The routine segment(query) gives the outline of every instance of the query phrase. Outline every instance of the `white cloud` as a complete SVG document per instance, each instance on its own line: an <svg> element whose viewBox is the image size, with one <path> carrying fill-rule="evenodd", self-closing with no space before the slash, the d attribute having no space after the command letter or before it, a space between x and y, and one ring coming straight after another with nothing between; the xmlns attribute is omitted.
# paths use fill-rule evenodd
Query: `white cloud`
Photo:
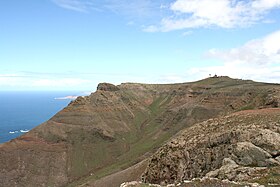
<svg viewBox="0 0 280 187"><path fill-rule="evenodd" d="M103 11L109 11L126 16L130 19L141 18L149 18L149 23L156 20L160 23L145 26L142 31L149 32L165 32L174 30L215 26L217 27L226 28L247 27L256 23L273 23L275 20L266 19L266 16L271 10L280 8L280 0L175 0L171 3L165 0L158 1L146 0L69 0L51 0L57 5L63 8L81 12L91 12L92 10Z"/></svg>
<svg viewBox="0 0 280 187"><path fill-rule="evenodd" d="M43 89L56 90L65 89L69 90L70 89L78 89L82 87L87 87L92 84L94 88L94 83L87 79L78 78L74 78L55 76L47 76L43 74L42 73L41 77L35 76L32 73L28 74L21 73L17 74L0 74L0 88L5 89L21 90L24 89L30 90L29 89L35 90L38 89L38 90Z"/></svg>
<svg viewBox="0 0 280 187"><path fill-rule="evenodd" d="M33 80L30 84L30 86L35 87L68 87L75 87L80 85L83 84L89 83L91 81L87 80L78 78L63 78L59 79L43 79Z"/></svg>
<svg viewBox="0 0 280 187"><path fill-rule="evenodd" d="M185 81L185 77L181 75L177 75L173 74L175 75L162 75L159 79L154 82L158 83L180 83Z"/></svg>
<svg viewBox="0 0 280 187"><path fill-rule="evenodd" d="M147 27L144 26L143 29L144 32L158 32L159 31L158 27L154 26L155 25L151 25Z"/></svg>
<svg viewBox="0 0 280 187"><path fill-rule="evenodd" d="M272 82L280 83L280 30L266 36L266 37L260 39L256 39L248 42L242 46L226 50L212 49L207 52L207 57L214 58L222 61L224 63L219 66L214 66L199 68L192 68L188 73L189 77L194 77L198 79L205 77L210 74L227 75L236 78L252 79L257 81Z"/></svg>
<svg viewBox="0 0 280 187"><path fill-rule="evenodd" d="M104 0L104 7L116 13L119 13L127 15L130 17L144 17L149 16L154 14L154 9L156 5L158 4L151 0L132 0L134 1L128 0Z"/></svg>
<svg viewBox="0 0 280 187"><path fill-rule="evenodd" d="M164 32L174 30L190 28L208 27L215 26L223 28L227 28L246 27L254 24L259 21L264 21L264 17L269 11L273 9L280 8L280 0L246 0L248 1L240 0L177 0L171 4L169 8L173 15L162 19L160 25L147 26L151 28L152 27L156 31L162 31Z"/></svg>
<svg viewBox="0 0 280 187"><path fill-rule="evenodd" d="M154 75L143 76L143 74L136 75L136 74L111 73L105 72L106 73L98 72L100 73L82 72L64 72L58 73L36 72L22 72L6 74L0 72L0 90L94 90L99 82L109 82L113 84L119 84L125 82L143 82L150 83L158 77L155 78Z"/></svg>
<svg viewBox="0 0 280 187"><path fill-rule="evenodd" d="M160 9L160 7L157 2L150 0L132 0L134 1L128 0L52 0L55 4L63 8L75 11L87 13L93 11L91 10L100 11L108 11L113 12L117 14L122 14L131 18L138 17L145 17L150 16L155 14L155 9Z"/></svg>
<svg viewBox="0 0 280 187"><path fill-rule="evenodd" d="M182 35L183 36L188 36L194 33L192 32L194 31L185 31L187 32L183 32Z"/></svg>
<svg viewBox="0 0 280 187"><path fill-rule="evenodd" d="M22 76L15 74L0 74L0 87L13 86L22 86L23 82L23 78L24 79Z"/></svg>
<svg viewBox="0 0 280 187"><path fill-rule="evenodd" d="M275 7L280 7L280 1L278 0L256 0L252 2L252 7L256 9L260 9L265 10L271 9Z"/></svg>
<svg viewBox="0 0 280 187"><path fill-rule="evenodd" d="M280 30L279 30L261 39L258 39L247 42L246 44L242 46L237 48L233 48L229 50L223 50L213 49L209 50L208 55L210 57L217 58L223 60L224 62L245 65L245 64L250 65L259 65L276 64L280 64Z"/></svg>
<svg viewBox="0 0 280 187"><path fill-rule="evenodd" d="M211 60L216 59L220 61L222 65L212 65L201 67L195 67L191 68L184 73L179 74L175 74L163 75L158 78L154 78L155 83L164 83L185 82L194 81L209 77L209 74L214 75L216 74L220 76L229 76L233 78L250 79L256 81L276 83L280 83L280 30L279 30L262 38L250 41L239 47L234 48L226 50L210 49L207 53L205 60Z"/></svg>
<svg viewBox="0 0 280 187"><path fill-rule="evenodd" d="M224 65L208 67L200 68L194 68L190 69L187 73L188 77L192 77L192 80L198 80L204 78L206 78L209 74L214 75L214 74L228 76L235 78L248 79L256 81L267 82L276 83L280 83L280 67L276 67L272 68L273 67L249 66L239 66L236 64L222 64Z"/></svg>
<svg viewBox="0 0 280 187"><path fill-rule="evenodd" d="M76 11L81 12L87 12L91 9L93 8L93 1L91 0L52 0L54 3L63 8Z"/></svg>
<svg viewBox="0 0 280 187"><path fill-rule="evenodd" d="M0 74L0 78L12 78L19 77L19 75L15 74Z"/></svg>

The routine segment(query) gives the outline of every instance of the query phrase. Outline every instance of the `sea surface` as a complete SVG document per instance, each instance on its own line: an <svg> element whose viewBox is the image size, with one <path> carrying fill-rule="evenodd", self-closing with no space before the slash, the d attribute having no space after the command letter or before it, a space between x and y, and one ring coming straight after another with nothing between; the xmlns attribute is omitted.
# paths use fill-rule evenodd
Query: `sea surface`
<svg viewBox="0 0 280 187"><path fill-rule="evenodd" d="M27 132L33 128L46 121L59 111L68 105L73 97L71 96L83 95L79 92L70 91L66 92L60 92L26 91L1 91L0 94L0 143L3 143L15 138ZM65 97L69 95L71 97Z"/></svg>

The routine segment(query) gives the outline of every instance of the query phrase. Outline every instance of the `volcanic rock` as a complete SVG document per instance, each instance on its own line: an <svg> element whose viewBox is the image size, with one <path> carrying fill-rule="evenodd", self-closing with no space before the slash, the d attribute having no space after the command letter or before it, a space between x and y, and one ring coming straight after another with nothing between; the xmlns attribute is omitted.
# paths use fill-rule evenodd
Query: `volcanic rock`
<svg viewBox="0 0 280 187"><path fill-rule="evenodd" d="M257 177L265 176L259 172L274 167L280 167L279 159L275 157L279 151L280 141L277 141L280 135L275 126L280 120L280 109L262 109L264 110L245 111L236 113L222 118L212 119L198 124L186 129L160 149L151 158L147 168L143 176L143 181L158 184L165 184L178 182L204 176L237 181L247 181ZM261 143L260 137L264 138Z"/></svg>
<svg viewBox="0 0 280 187"><path fill-rule="evenodd" d="M224 158L229 158L238 164L247 163L252 165L269 167L277 164L276 159L279 155L279 121L264 117L255 122L249 123L243 117L238 121L229 116L227 120L216 120L220 116L226 116L234 112L251 109L276 107L274 100L279 97L280 86L276 84L259 83L247 80L232 79L228 77L217 77L204 79L196 82L176 84L148 84L126 83L117 86L107 83L100 83L96 92L84 97L79 97L47 121L18 138L0 145L0 186L73 186L86 185L98 187L108 185L105 180L109 178L111 187L116 187L128 180L140 180L141 175L145 170L145 166L133 167L150 156L168 140L181 130L186 128L187 138L182 137L174 140L162 148L152 159L144 176L147 181L164 182L169 182L203 176L209 172L221 168ZM239 149L243 142L250 142L253 146L243 146L244 152ZM129 171L134 174L123 177ZM250 153L259 155L246 157ZM138 168L137 172L133 172L133 168ZM197 123L202 123L192 128ZM261 158L260 162L255 160ZM255 146L258 148L250 149Z"/></svg>
<svg viewBox="0 0 280 187"><path fill-rule="evenodd" d="M116 86L112 84L108 83L100 83L99 85L98 83L97 90L108 91L119 91L120 89Z"/></svg>

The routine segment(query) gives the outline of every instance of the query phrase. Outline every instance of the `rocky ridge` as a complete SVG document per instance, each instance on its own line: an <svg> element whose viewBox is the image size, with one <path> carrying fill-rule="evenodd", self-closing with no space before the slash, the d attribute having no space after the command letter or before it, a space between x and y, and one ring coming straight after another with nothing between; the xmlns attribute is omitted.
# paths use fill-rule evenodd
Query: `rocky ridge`
<svg viewBox="0 0 280 187"><path fill-rule="evenodd" d="M253 109L278 107L279 100L280 86L273 84L259 83L247 80L232 79L228 77L220 77L216 78L209 78L191 83L158 85L154 84L143 84L127 83L116 86L108 83L101 83L98 87L97 91L86 97L79 97L49 120L22 136L9 142L0 145L0 181L3 186L73 186L86 185L98 187L108 185L103 179L112 175L110 186L119 186L123 181L138 180L145 168L137 171L133 176L115 180L113 176L124 176L116 173L123 171L148 157L153 153L165 142L182 129L190 127L195 124L209 119L227 115L237 111ZM270 158L264 154L264 161L258 164L273 164ZM222 166L222 160L215 165L209 172L218 169ZM273 161L278 159L273 156ZM271 155L270 151L264 150Z"/></svg>
<svg viewBox="0 0 280 187"><path fill-rule="evenodd" d="M244 111L233 114L222 118L210 119L186 129L160 149L151 158L147 168L143 176L143 180L147 182L165 185L171 183L177 183L195 178L200 178L205 177L212 178L225 179L242 182L267 177L271 168L280 168L279 155L280 157L280 109L264 109L262 110ZM280 186L280 173L278 173L278 183Z"/></svg>

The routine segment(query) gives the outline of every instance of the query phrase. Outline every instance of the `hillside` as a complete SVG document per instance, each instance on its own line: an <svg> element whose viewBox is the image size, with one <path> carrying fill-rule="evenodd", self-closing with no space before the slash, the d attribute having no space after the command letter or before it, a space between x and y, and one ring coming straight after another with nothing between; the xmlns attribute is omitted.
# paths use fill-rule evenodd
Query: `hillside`
<svg viewBox="0 0 280 187"><path fill-rule="evenodd" d="M186 180L190 180L194 178L200 178L204 177L217 178L222 180L227 179L231 181L244 182L257 182L265 185L272 184L280 185L280 109L263 109L261 110L253 110L238 112L225 117L208 120L181 131L179 135L171 140L154 154L151 158L143 176L143 181L159 184L179 183Z"/></svg>
<svg viewBox="0 0 280 187"><path fill-rule="evenodd" d="M110 178L112 187L119 186L122 182L138 179L145 170L145 165L140 165L138 171L133 175L122 175L121 180L116 180L116 177L109 176L120 176L120 171L130 171L129 166L133 168L135 164L149 157L162 145L182 129L188 128L195 124L209 119L228 115L234 112L251 109L270 108L276 108L280 106L280 85L276 84L259 83L247 80L232 79L228 77L219 77L217 78L209 78L192 83L172 84L164 85L127 83L116 86L106 83L99 84L96 92L86 97L79 97L49 120L22 136L9 142L0 145L0 185L5 186L67 186L87 185L99 187L106 186L106 176ZM151 170L146 169L146 181L161 182L148 177ZM222 163L217 163L212 169L219 169ZM180 179L174 177L173 181Z"/></svg>

